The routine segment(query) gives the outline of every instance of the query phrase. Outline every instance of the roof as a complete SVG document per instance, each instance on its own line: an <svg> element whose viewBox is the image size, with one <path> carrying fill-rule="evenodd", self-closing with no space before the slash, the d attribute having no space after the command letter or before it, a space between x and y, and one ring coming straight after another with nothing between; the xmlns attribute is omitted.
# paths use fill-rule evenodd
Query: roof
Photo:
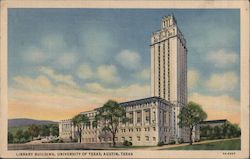
<svg viewBox="0 0 250 159"><path fill-rule="evenodd" d="M168 101L162 98L154 96L155 97L151 97L139 99L125 102L119 103L121 106L129 106L133 105L142 104L154 102L160 102L170 105L171 105L173 104Z"/></svg>
<svg viewBox="0 0 250 159"><path fill-rule="evenodd" d="M221 119L219 120L209 120L200 122L200 124L210 124L219 123L223 123L227 122L227 119Z"/></svg>
<svg viewBox="0 0 250 159"><path fill-rule="evenodd" d="M135 105L148 103L155 102L159 102L169 105L174 105L174 104L160 97L154 96L152 97L145 98L134 100L128 101L126 102L122 102L118 104L121 106L125 106L123 107ZM97 110L101 108L102 107L97 107L99 108L96 108L92 110L82 112L79 114L84 114L93 113L97 111L99 111Z"/></svg>

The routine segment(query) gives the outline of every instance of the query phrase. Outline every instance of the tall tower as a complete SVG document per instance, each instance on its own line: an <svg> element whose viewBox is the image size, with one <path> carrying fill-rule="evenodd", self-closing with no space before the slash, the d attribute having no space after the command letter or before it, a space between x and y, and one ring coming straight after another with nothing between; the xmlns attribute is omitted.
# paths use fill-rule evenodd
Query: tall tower
<svg viewBox="0 0 250 159"><path fill-rule="evenodd" d="M174 15L170 15L168 16L164 16L161 21L161 30L154 32L151 38L151 96L157 96L167 100L175 104L175 107L172 108L172 135L174 135L175 139L182 137L186 134L181 132L185 130L179 129L178 122L178 116L181 107L187 105L187 54L186 41L184 37L178 27Z"/></svg>

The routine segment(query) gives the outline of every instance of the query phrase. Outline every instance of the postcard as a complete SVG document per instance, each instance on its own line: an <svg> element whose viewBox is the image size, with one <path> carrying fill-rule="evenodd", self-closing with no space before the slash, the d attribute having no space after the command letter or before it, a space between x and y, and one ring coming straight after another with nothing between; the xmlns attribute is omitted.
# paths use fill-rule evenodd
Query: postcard
<svg viewBox="0 0 250 159"><path fill-rule="evenodd" d="M59 1L3 0L1 4L0 42L1 56L1 108L1 145L0 158L6 158L249 158L249 1L119 1L75 1L63 0Z"/></svg>

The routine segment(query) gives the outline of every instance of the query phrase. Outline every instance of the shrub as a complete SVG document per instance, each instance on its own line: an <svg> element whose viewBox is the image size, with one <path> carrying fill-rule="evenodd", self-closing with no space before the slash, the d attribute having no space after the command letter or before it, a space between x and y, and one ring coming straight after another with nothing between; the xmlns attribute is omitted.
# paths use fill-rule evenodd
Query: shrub
<svg viewBox="0 0 250 159"><path fill-rule="evenodd" d="M181 144L184 142L183 138L178 138L178 143Z"/></svg>
<svg viewBox="0 0 250 159"><path fill-rule="evenodd" d="M175 140L169 140L171 141L167 144L175 144L176 143Z"/></svg>
<svg viewBox="0 0 250 159"><path fill-rule="evenodd" d="M165 142L161 141L159 142L158 142L157 146L163 146L165 144L163 143Z"/></svg>
<svg viewBox="0 0 250 159"><path fill-rule="evenodd" d="M72 142L78 142L78 139L74 138L73 140L72 138Z"/></svg>
<svg viewBox="0 0 250 159"><path fill-rule="evenodd" d="M62 139L57 139L49 141L49 143L64 143Z"/></svg>
<svg viewBox="0 0 250 159"><path fill-rule="evenodd" d="M126 140L123 142L124 147L125 146L132 146L132 142L130 142Z"/></svg>

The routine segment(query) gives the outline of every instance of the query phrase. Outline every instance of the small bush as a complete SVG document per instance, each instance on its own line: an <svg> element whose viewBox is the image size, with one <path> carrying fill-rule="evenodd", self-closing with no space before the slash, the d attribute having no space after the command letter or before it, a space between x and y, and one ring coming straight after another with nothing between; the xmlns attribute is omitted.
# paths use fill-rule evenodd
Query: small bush
<svg viewBox="0 0 250 159"><path fill-rule="evenodd" d="M176 143L175 140L169 140L171 141L167 144L171 144L169 145L174 144Z"/></svg>
<svg viewBox="0 0 250 159"><path fill-rule="evenodd" d="M124 147L125 146L132 146L132 142L130 142L126 140L123 142Z"/></svg>
<svg viewBox="0 0 250 159"><path fill-rule="evenodd" d="M159 142L158 142L157 146L163 146L165 144L163 143L165 142L161 141Z"/></svg>
<svg viewBox="0 0 250 159"><path fill-rule="evenodd" d="M178 138L178 143L181 144L184 142L183 138Z"/></svg>
<svg viewBox="0 0 250 159"><path fill-rule="evenodd" d="M52 140L48 143L64 143L62 139L54 139L56 140Z"/></svg>

